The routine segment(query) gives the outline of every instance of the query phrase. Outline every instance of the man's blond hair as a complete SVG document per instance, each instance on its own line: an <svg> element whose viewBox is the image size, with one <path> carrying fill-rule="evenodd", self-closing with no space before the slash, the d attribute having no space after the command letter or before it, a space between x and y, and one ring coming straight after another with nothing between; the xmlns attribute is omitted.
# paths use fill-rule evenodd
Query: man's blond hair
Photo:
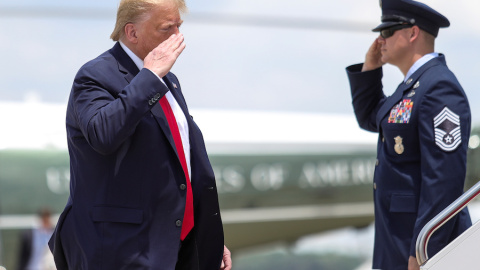
<svg viewBox="0 0 480 270"><path fill-rule="evenodd" d="M186 12L187 8L184 0L121 0L117 12L116 24L110 38L115 41L119 41L125 34L124 30L125 26L129 23L136 23L142 20L143 17L155 7L159 5L168 1L171 1L177 5L178 10L182 13Z"/></svg>

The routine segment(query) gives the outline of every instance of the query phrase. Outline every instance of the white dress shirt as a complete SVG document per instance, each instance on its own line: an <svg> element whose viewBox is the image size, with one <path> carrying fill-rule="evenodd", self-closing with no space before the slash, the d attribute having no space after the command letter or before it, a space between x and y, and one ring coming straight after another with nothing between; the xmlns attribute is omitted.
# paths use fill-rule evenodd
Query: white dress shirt
<svg viewBox="0 0 480 270"><path fill-rule="evenodd" d="M190 143L189 145L189 130L187 121L186 117L181 108L174 97L169 90L165 95L171 107L175 117L179 130L181 138L189 175L191 181ZM143 60L142 60L137 56L124 44L121 41L120 44L121 46L130 58L131 58L140 71L143 68L144 64ZM166 85L162 78L153 72L152 73L156 75L162 83Z"/></svg>

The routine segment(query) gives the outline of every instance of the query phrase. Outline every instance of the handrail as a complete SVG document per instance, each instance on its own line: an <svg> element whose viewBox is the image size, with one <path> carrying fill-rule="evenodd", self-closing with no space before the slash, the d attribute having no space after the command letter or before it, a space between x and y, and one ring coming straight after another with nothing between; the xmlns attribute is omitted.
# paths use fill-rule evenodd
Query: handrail
<svg viewBox="0 0 480 270"><path fill-rule="evenodd" d="M428 259L427 248L429 240L433 233L442 226L471 202L476 196L480 194L480 181L471 188L441 212L425 225L419 234L416 243L416 256L418 264L421 265L425 263Z"/></svg>

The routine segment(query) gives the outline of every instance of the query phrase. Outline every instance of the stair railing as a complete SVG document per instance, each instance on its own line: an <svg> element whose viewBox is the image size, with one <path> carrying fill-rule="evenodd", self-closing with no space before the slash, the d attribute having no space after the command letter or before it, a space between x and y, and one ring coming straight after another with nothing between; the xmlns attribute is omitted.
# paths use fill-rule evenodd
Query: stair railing
<svg viewBox="0 0 480 270"><path fill-rule="evenodd" d="M419 265L423 265L429 258L427 252L428 242L433 233L442 226L454 216L458 213L470 203L476 196L480 194L480 181L471 188L441 212L429 222L425 225L419 234L416 243L416 257Z"/></svg>

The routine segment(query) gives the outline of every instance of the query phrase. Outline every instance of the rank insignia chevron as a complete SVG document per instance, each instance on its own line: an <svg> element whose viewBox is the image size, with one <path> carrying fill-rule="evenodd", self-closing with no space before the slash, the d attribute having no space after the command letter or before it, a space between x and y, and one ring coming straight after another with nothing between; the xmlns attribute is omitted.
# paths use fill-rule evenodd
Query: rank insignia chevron
<svg viewBox="0 0 480 270"><path fill-rule="evenodd" d="M450 152L456 149L461 143L461 138L460 117L449 109L448 107L445 107L434 119L435 143L444 151Z"/></svg>

